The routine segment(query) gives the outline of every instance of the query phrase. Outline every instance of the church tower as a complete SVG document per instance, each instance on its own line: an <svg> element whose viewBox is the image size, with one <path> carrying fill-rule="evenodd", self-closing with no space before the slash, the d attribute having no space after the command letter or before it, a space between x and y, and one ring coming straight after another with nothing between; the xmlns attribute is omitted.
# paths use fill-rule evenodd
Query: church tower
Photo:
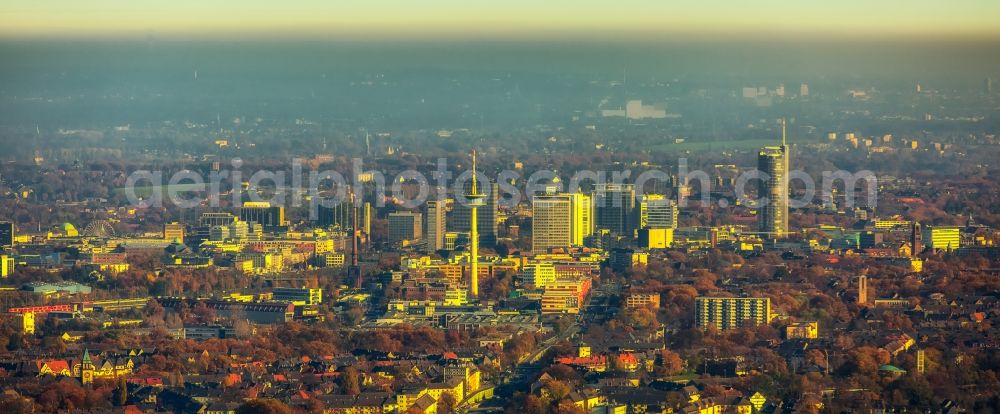
<svg viewBox="0 0 1000 414"><path fill-rule="evenodd" d="M93 380L95 367L92 361L91 357L89 353L89 349L85 349L83 357L81 361L80 370L81 379L81 383L85 385L92 384Z"/></svg>

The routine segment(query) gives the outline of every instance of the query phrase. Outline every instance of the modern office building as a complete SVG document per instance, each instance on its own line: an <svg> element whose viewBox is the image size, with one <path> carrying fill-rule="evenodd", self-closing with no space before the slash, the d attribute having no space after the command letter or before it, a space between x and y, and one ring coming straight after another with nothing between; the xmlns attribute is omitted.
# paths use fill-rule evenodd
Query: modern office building
<svg viewBox="0 0 1000 414"><path fill-rule="evenodd" d="M199 225L202 227L208 227L230 225L237 219L234 215L226 212L206 212L201 214L199 221Z"/></svg>
<svg viewBox="0 0 1000 414"><path fill-rule="evenodd" d="M583 193L574 193L571 198L574 228L573 226L572 240L574 245L583 245L584 239L590 236L594 233L595 225L593 200L591 196Z"/></svg>
<svg viewBox="0 0 1000 414"><path fill-rule="evenodd" d="M241 240L261 240L263 237L263 226L258 223L251 223L240 220L236 220L228 225L220 225L212 226L209 230L209 235L208 239L212 241Z"/></svg>
<svg viewBox="0 0 1000 414"><path fill-rule="evenodd" d="M638 247L646 249L664 249L672 247L673 242L674 228L652 228L646 227L638 230L637 235L637 243Z"/></svg>
<svg viewBox="0 0 1000 414"><path fill-rule="evenodd" d="M15 237L15 233L14 224L11 222L0 222L0 248L8 248L13 246L14 241Z"/></svg>
<svg viewBox="0 0 1000 414"><path fill-rule="evenodd" d="M431 200L427 202L426 225L426 249L433 252L434 251L445 249L446 217L446 202L443 200Z"/></svg>
<svg viewBox="0 0 1000 414"><path fill-rule="evenodd" d="M788 234L789 230L788 223L788 209L789 187L788 177L789 157L789 148L785 141L785 124L782 120L782 145L777 147L765 147L758 152L758 170L767 175L766 179L760 181L758 196L763 204L758 209L758 217L759 231L773 238L781 238Z"/></svg>
<svg viewBox="0 0 1000 414"><path fill-rule="evenodd" d="M421 240L423 237L422 215L416 212L402 211L389 214L388 219L389 242L393 244L410 243Z"/></svg>
<svg viewBox="0 0 1000 414"><path fill-rule="evenodd" d="M571 199L565 195L550 194L534 196L532 200L532 250L536 253L545 253L549 248L558 247L567 247L572 244Z"/></svg>
<svg viewBox="0 0 1000 414"><path fill-rule="evenodd" d="M542 314L564 313L576 314L579 313L591 288L592 282L590 278L584 277L571 280L560 280L547 284L544 289L541 299L541 310Z"/></svg>
<svg viewBox="0 0 1000 414"><path fill-rule="evenodd" d="M911 226L913 222L905 220L897 219L880 219L876 218L874 221L874 228L877 230L890 230L895 228L907 226Z"/></svg>
<svg viewBox="0 0 1000 414"><path fill-rule="evenodd" d="M593 234L593 209L590 196L580 193L550 193L535 196L532 201L532 250L536 253L545 253L549 248L560 247L581 246L585 237Z"/></svg>
<svg viewBox="0 0 1000 414"><path fill-rule="evenodd" d="M555 282L557 276L555 266L550 262L539 262L535 263L531 263L524 266L521 271L521 279L524 284L532 286L536 288L542 288L551 283Z"/></svg>
<svg viewBox="0 0 1000 414"><path fill-rule="evenodd" d="M595 229L608 229L611 233L625 236L632 236L636 227L634 214L635 202L635 190L632 184L605 184L597 184L593 194L595 219Z"/></svg>
<svg viewBox="0 0 1000 414"><path fill-rule="evenodd" d="M278 227L286 224L284 214L284 207L278 206L273 206L268 202L245 202L239 211L239 216L240 220L250 222L255 222L260 224L266 228L271 227Z"/></svg>
<svg viewBox="0 0 1000 414"><path fill-rule="evenodd" d="M677 228L679 212L676 203L662 194L648 194L640 197L636 210L637 216L637 228L655 228L653 229Z"/></svg>
<svg viewBox="0 0 1000 414"><path fill-rule="evenodd" d="M174 222L164 224L163 236L164 240L171 241L178 240L182 243L184 242L185 232L185 226L181 223Z"/></svg>
<svg viewBox="0 0 1000 414"><path fill-rule="evenodd" d="M961 247L961 232L959 227L949 226L928 226L924 229L923 236L923 240L927 242L929 248L938 251L952 251Z"/></svg>
<svg viewBox="0 0 1000 414"><path fill-rule="evenodd" d="M773 318L771 311L770 299L765 297L697 297L695 305L696 309L696 325L701 328L714 327L721 330L732 329L748 326L756 326L770 323Z"/></svg>
<svg viewBox="0 0 1000 414"><path fill-rule="evenodd" d="M305 305L313 305L322 303L322 288L289 288L279 287L272 290L272 300L279 302L290 302L298 306Z"/></svg>
<svg viewBox="0 0 1000 414"><path fill-rule="evenodd" d="M626 308L650 307L655 308L660 308L660 295L655 293L635 293L626 297Z"/></svg>
<svg viewBox="0 0 1000 414"><path fill-rule="evenodd" d="M14 272L15 264L14 258L3 254L0 258L0 277L6 278Z"/></svg>
<svg viewBox="0 0 1000 414"><path fill-rule="evenodd" d="M355 206L353 202L347 200L330 207L319 205L317 211L316 224L322 227L338 227L342 229L354 229L352 208L357 209L357 215L359 223L359 228L365 236L370 235L370 230L372 214L372 207L369 202L365 202L359 206Z"/></svg>

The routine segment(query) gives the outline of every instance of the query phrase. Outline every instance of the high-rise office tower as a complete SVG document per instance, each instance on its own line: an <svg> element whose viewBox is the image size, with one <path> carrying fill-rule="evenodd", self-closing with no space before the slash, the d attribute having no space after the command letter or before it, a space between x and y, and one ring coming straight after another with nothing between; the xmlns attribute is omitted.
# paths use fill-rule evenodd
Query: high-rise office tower
<svg viewBox="0 0 1000 414"><path fill-rule="evenodd" d="M572 220L573 226L571 236L572 245L577 246L583 245L584 239L590 236L594 233L594 211L593 200L591 196L583 193L571 193L571 202Z"/></svg>
<svg viewBox="0 0 1000 414"><path fill-rule="evenodd" d="M359 262L360 248L361 230L357 224L359 223L359 207L351 208L351 221L352 225L351 234L351 261L347 271L348 280L355 280L356 287L360 290L363 286L363 281L362 274ZM356 195L352 187L349 199L352 205L356 204ZM364 204L370 215L370 205Z"/></svg>
<svg viewBox="0 0 1000 414"><path fill-rule="evenodd" d="M354 205L348 199L342 202L329 207L321 205L317 205L317 215L316 220L318 225L323 227L338 226L342 228L352 228L353 226L351 222L353 217L353 213L350 208Z"/></svg>
<svg viewBox="0 0 1000 414"><path fill-rule="evenodd" d="M444 249L445 245L446 219L446 202L443 200L431 200L427 202L426 225L426 249L431 252Z"/></svg>
<svg viewBox="0 0 1000 414"><path fill-rule="evenodd" d="M14 224L11 222L0 222L0 248L8 247L7 248L14 246L13 245L15 237L15 233Z"/></svg>
<svg viewBox="0 0 1000 414"><path fill-rule="evenodd" d="M765 147L758 152L758 170L767 175L767 179L760 182L758 197L767 199L764 205L758 208L759 231L767 234L773 238L782 238L789 232L788 221L788 207L789 187L788 178L789 156L789 148L786 143L785 122L782 119L782 145L777 147Z"/></svg>
<svg viewBox="0 0 1000 414"><path fill-rule="evenodd" d="M479 192L477 183L476 158L476 152L472 151L472 174L470 190L465 196L468 201L470 212L470 272L470 295L473 299L478 297L478 249L479 243L478 220L478 210L485 205L485 195Z"/></svg>
<svg viewBox="0 0 1000 414"><path fill-rule="evenodd" d="M404 211L400 212L394 212L389 214L388 219L389 242L394 244L406 241L410 242L414 242L422 239L422 215L415 212Z"/></svg>
<svg viewBox="0 0 1000 414"><path fill-rule="evenodd" d="M478 188L479 191L484 193L483 205L476 208L477 214L477 223L479 238L480 246L492 247L496 245L498 229L499 229L497 217L499 198L499 186L494 182L489 182L486 189ZM461 232L471 232L471 207L457 202L452 211L452 231ZM471 180L465 183L463 187L463 194L471 193ZM477 186L482 187L481 183L477 182Z"/></svg>
<svg viewBox="0 0 1000 414"><path fill-rule="evenodd" d="M993 80L991 77L987 77L984 81L984 92L988 95L992 94L993 92Z"/></svg>
<svg viewBox="0 0 1000 414"><path fill-rule="evenodd" d="M593 233L593 205L589 196L581 193L551 193L534 196L532 202L532 250L536 253L545 253L549 248L577 246L582 245L585 238Z"/></svg>
<svg viewBox="0 0 1000 414"><path fill-rule="evenodd" d="M255 222L260 224L265 227L277 227L285 224L284 207L278 206L273 206L268 202L245 202L239 211L239 216L240 220L250 222Z"/></svg>
<svg viewBox="0 0 1000 414"><path fill-rule="evenodd" d="M366 202L360 205L348 200L330 207L326 207L321 205L317 207L317 217L316 221L318 225L323 227L338 226L342 229L354 229L354 217L358 218L359 224L358 228L364 237L370 236L370 228L372 209L370 202Z"/></svg>
<svg viewBox="0 0 1000 414"><path fill-rule="evenodd" d="M565 194L535 195L532 200L532 252L537 253L545 253L549 248L558 247L569 247L572 243L571 204L571 199Z"/></svg>
<svg viewBox="0 0 1000 414"><path fill-rule="evenodd" d="M637 228L652 228L656 229L671 228L676 228L678 223L678 209L676 203L671 200L664 195L660 194L648 194L641 196L636 208L637 220Z"/></svg>
<svg viewBox="0 0 1000 414"><path fill-rule="evenodd" d="M634 184L608 184L597 184L594 193L595 228L600 229L606 229L615 234L626 236L632 236L635 228L634 219L635 197Z"/></svg>

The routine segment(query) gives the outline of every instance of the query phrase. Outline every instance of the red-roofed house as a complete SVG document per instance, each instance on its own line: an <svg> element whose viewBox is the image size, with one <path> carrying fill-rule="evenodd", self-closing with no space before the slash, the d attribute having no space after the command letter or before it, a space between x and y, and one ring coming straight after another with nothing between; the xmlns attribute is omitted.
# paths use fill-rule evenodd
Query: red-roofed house
<svg viewBox="0 0 1000 414"><path fill-rule="evenodd" d="M50 360L44 361L40 360L35 362L38 369L39 375L72 376L72 373L69 362L65 360Z"/></svg>

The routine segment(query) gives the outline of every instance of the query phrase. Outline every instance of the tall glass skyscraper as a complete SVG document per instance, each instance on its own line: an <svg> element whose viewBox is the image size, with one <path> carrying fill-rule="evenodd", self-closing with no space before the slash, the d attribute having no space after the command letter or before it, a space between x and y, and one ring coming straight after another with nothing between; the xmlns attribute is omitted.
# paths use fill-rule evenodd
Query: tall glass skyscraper
<svg viewBox="0 0 1000 414"><path fill-rule="evenodd" d="M758 194L759 198L767 198L766 202L758 208L759 231L767 234L773 238L779 238L784 236L789 232L788 217L789 182L788 183L789 148L785 141L785 127L784 120L782 120L782 145L775 147L763 147L758 154L758 170L768 175L767 179L761 181Z"/></svg>
<svg viewBox="0 0 1000 414"><path fill-rule="evenodd" d="M635 226L634 220L635 196L634 184L597 184L593 196L595 208L595 228L600 229L605 229L617 235L632 237Z"/></svg>

